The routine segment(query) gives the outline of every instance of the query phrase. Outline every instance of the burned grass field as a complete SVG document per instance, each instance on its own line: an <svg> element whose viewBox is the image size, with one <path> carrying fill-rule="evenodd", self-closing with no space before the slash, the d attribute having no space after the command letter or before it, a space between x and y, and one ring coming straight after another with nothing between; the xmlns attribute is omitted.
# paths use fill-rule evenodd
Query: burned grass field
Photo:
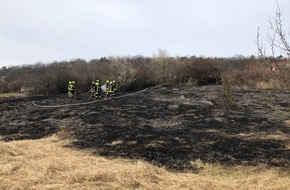
<svg viewBox="0 0 290 190"><path fill-rule="evenodd" d="M38 139L58 133L63 139L70 139L71 143L65 146L70 148L90 150L93 154L110 158L140 159L158 166L175 171L190 171L197 173L203 169L194 162L200 160L206 163L220 164L226 166L254 166L263 165L289 171L290 167L290 136L289 117L290 109L288 101L290 93L276 90L235 90L234 97L234 102L226 115L220 93L220 88L216 86L195 87L191 86L161 86L145 90L138 94L87 104L59 107L37 107L32 104L33 100L40 105L62 105L68 103L66 97L30 97L14 99L2 99L0 103L0 141L10 141L30 139ZM81 97L76 103L81 103L88 101Z"/></svg>

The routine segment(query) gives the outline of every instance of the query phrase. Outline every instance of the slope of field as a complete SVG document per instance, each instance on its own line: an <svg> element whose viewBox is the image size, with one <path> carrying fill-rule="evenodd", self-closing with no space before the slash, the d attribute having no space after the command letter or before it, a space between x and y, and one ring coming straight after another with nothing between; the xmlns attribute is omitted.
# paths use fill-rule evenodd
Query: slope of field
<svg viewBox="0 0 290 190"><path fill-rule="evenodd" d="M289 105L287 101L290 93L281 91L265 90L257 91L236 91L234 95L234 103L229 114L225 115L219 87L215 86L197 87L180 86L182 87L163 86L146 90L141 93L91 104L60 107L54 108L40 108L33 105L32 100L41 105L61 105L69 103L65 97L36 97L0 100L0 139L7 142L2 142L0 146L1 153L7 155L15 143L21 147L22 141L14 142L15 140L40 139L33 141L23 141L23 143L35 143L36 151L39 144L47 142L48 147L55 140L46 140L42 138L55 134L60 138L70 142L61 145L57 142L57 150L60 154L64 151L73 151L68 154L64 153L65 157L73 157L73 154L82 154L84 150L89 151L89 157L85 156L83 163L95 158L94 164L103 159L108 163L104 165L96 165L87 164L93 170L87 169L88 175L96 176L95 168L113 166L120 176L112 171L107 171L108 176L98 178L84 177L84 181L92 182L92 186L99 182L106 183L103 188L140 188L148 189L155 187L161 189L165 187L208 189L210 187L217 189L227 188L234 189L287 189L285 184L289 185L290 161L290 148ZM9 168L12 160L17 158L23 161L19 168L27 167L28 151L23 158L13 155L1 161L0 165L7 169L8 173L1 169L0 184L12 176ZM59 172L56 168L57 179L53 178L51 184L63 184L60 179L68 169ZM113 164L116 160L129 164L129 168L119 171L121 166ZM49 160L52 155L39 152L40 156ZM44 184L43 178L37 178L34 183ZM80 103L87 101L85 96L73 103ZM132 170L133 179L126 181L126 175L130 176L130 170ZM140 162L143 169L134 174L135 168L140 169ZM146 181L147 173L154 176ZM70 162L62 156L59 161ZM82 161L74 161L68 168ZM226 179L232 179L233 183L226 183ZM20 176L14 176L15 184ZM57 189L58 185L46 188ZM35 156L32 150L31 155L35 161ZM76 184L78 180L69 183ZM41 167L38 171L46 170Z"/></svg>

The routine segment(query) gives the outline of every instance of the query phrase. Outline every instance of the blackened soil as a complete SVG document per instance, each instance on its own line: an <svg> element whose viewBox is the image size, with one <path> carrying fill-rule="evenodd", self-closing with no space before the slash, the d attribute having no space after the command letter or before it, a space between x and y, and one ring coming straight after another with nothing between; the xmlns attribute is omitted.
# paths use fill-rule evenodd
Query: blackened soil
<svg viewBox="0 0 290 190"><path fill-rule="evenodd" d="M187 86L176 87L164 86L150 89L138 94L85 105L81 105L52 108L40 108L33 105L32 100L41 105L61 105L69 103L65 97L44 97L0 100L0 139L6 141L28 139L36 139L48 136L60 131L66 131L73 140L71 146L82 149L91 149L95 154L110 157L120 157L145 160L169 169L198 171L198 168L190 163L198 159L207 162L233 166L242 165L253 165L264 164L270 167L279 167L290 170L290 128L287 124L290 112L289 101L290 92L265 90L255 91L236 91L234 95L234 102L226 116L225 105L221 98L221 89L216 86L197 87ZM82 99L72 103L80 103L86 101L83 95Z"/></svg>

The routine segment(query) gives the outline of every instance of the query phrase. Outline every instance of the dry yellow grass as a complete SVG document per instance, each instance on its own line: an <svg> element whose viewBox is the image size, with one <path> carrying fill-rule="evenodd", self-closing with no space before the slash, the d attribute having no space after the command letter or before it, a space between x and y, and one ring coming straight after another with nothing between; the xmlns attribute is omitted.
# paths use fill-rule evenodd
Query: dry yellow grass
<svg viewBox="0 0 290 190"><path fill-rule="evenodd" d="M11 98L26 97L27 95L28 94L21 93L0 93L0 98Z"/></svg>
<svg viewBox="0 0 290 190"><path fill-rule="evenodd" d="M282 83L276 80L271 79L270 81L266 82L267 81L262 81L257 83L256 86L257 89L281 89L283 85Z"/></svg>
<svg viewBox="0 0 290 190"><path fill-rule="evenodd" d="M82 151L69 148L65 148L65 144L70 143L60 140L56 135L48 138L37 140L30 140L10 142L0 142L0 190L13 189L70 189L156 189L213 189L217 190L222 189L253 189L257 190L276 189L289 189L290 185L290 178L289 173L263 167L237 167L227 168L222 166L203 163L198 160L194 163L204 167L204 170L197 174L189 173L180 173L167 171L166 169L157 167L140 160L112 159L92 155L89 151Z"/></svg>

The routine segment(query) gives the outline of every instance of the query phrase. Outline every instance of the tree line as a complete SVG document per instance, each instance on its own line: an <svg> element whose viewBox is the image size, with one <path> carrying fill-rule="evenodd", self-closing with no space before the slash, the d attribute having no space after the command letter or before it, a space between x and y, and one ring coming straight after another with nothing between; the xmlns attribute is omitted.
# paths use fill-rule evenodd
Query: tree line
<svg viewBox="0 0 290 190"><path fill-rule="evenodd" d="M186 84L201 85L207 85L220 84L223 76L227 75L230 81L236 85L245 86L252 88L256 87L257 83L261 81L269 81L271 73L268 67L262 67L259 63L259 59L254 56L246 58L242 56L237 56L230 58L215 58L197 57L193 56L189 57L171 57L167 55L165 50L158 50L158 53L150 57L137 56L133 57L104 57L87 61L83 59L78 59L48 63L39 63L28 65L5 67L0 68L0 75L3 79L1 82L1 92L19 92L22 87L33 88L32 94L67 93L67 84L70 79L76 81L78 93L85 92L89 89L91 82L97 79L103 82L106 80L115 80L122 91L136 90L147 87L162 84L167 84L182 85Z"/></svg>

